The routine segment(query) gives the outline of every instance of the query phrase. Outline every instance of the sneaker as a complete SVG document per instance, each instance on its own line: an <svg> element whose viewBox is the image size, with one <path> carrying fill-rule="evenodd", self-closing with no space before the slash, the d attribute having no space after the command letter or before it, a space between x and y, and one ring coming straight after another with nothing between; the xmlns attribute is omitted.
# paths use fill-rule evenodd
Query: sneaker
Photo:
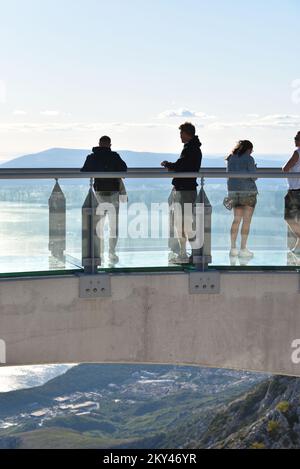
<svg viewBox="0 0 300 469"><path fill-rule="evenodd" d="M179 255L178 255L176 259L174 261L175 264L189 264L190 262L190 257L186 254L181 254Z"/></svg>
<svg viewBox="0 0 300 469"><path fill-rule="evenodd" d="M175 263L176 259L180 256L178 254L174 252L170 252L168 256L168 262L171 263Z"/></svg>
<svg viewBox="0 0 300 469"><path fill-rule="evenodd" d="M109 253L109 263L114 264L115 264L119 262L119 258L115 253L111 253L110 255Z"/></svg>
<svg viewBox="0 0 300 469"><path fill-rule="evenodd" d="M293 247L293 248L290 249L291 253L292 252L296 250L300 249L300 239L298 238L297 238Z"/></svg>
<svg viewBox="0 0 300 469"><path fill-rule="evenodd" d="M232 257L236 257L240 254L239 253L238 249L234 248L233 247L230 251L229 256Z"/></svg>
<svg viewBox="0 0 300 469"><path fill-rule="evenodd" d="M299 256L300 254L300 243L298 238L297 240L294 247L291 251L294 255Z"/></svg>
<svg viewBox="0 0 300 469"><path fill-rule="evenodd" d="M239 259L239 265L242 266L246 266L251 262L252 258L253 257L241 257L237 258Z"/></svg>
<svg viewBox="0 0 300 469"><path fill-rule="evenodd" d="M250 258L254 256L254 253L249 250L246 247L245 249L241 249L239 252L238 256L244 258Z"/></svg>
<svg viewBox="0 0 300 469"><path fill-rule="evenodd" d="M230 264L231 266L235 266L238 265L238 260L241 260L236 256L230 256Z"/></svg>

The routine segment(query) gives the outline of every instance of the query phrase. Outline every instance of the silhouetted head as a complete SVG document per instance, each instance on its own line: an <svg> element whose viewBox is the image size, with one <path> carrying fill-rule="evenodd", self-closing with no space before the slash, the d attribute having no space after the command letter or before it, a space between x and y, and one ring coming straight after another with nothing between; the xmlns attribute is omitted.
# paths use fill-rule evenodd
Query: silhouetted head
<svg viewBox="0 0 300 469"><path fill-rule="evenodd" d="M299 131L296 136L295 139L295 141L296 147L300 147L300 131Z"/></svg>
<svg viewBox="0 0 300 469"><path fill-rule="evenodd" d="M250 141L246 140L240 140L234 149L233 148L232 154L239 156L240 156L247 153L248 154L250 155L253 151L253 145Z"/></svg>
<svg viewBox="0 0 300 469"><path fill-rule="evenodd" d="M192 124L188 122L186 122L179 127L181 140L185 144L187 143L195 137L196 131L195 126Z"/></svg>
<svg viewBox="0 0 300 469"><path fill-rule="evenodd" d="M111 141L110 137L106 136L102 136L99 141L99 147L102 148L111 148Z"/></svg>

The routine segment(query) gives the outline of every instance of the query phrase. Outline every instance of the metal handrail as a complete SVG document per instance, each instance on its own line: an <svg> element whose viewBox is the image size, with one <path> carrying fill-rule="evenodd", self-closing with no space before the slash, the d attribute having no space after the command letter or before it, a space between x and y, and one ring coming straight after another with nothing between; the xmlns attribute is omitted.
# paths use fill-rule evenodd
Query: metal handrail
<svg viewBox="0 0 300 469"><path fill-rule="evenodd" d="M129 168L127 172L83 172L78 168L10 168L0 169L0 179L76 179L99 178L107 179L112 178L121 178L130 179L145 178L150 179L191 178L217 178L224 179L239 178L243 179L256 178L274 178L278 179L295 178L300 178L300 173L284 173L281 168L261 168L254 172L227 172L226 168L207 167L202 169L198 172L177 172L171 171L161 168Z"/></svg>

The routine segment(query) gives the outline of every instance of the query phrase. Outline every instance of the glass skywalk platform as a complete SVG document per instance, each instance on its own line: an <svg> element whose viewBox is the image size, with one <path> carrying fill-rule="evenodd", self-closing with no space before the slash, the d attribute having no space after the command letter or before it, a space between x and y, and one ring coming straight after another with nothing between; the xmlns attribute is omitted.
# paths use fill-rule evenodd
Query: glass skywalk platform
<svg viewBox="0 0 300 469"><path fill-rule="evenodd" d="M28 256L6 256L2 255L0 258L0 276L4 276L7 274L16 274L31 273L36 274L41 273L45 274L50 273L66 273L81 272L83 268L80 263L78 258L67 255L64 262L51 258L47 252L45 255ZM286 251L255 251L252 259L229 258L228 251L212 251L213 262L208 266L212 268L249 270L248 268L268 269L272 268L276 269L289 270L293 268L300 268L300 257ZM99 270L113 270L118 271L141 269L148 270L159 269L180 271L184 269L193 269L192 265L176 265L168 262L168 251L150 251L146 252L123 252L119 253L119 261L113 265L109 262L108 257L104 256L103 262Z"/></svg>
<svg viewBox="0 0 300 469"><path fill-rule="evenodd" d="M91 200L93 178L101 175L80 173L79 169L59 169L39 170L20 169L16 170L0 170L0 277L27 274L47 274L82 272L86 269L85 259L90 256L83 251L87 249L84 240L88 234L83 230L84 220L90 222L91 213L96 214L96 206L90 207L87 201ZM204 245L200 254L204 268L237 269L298 269L300 259L290 251L295 241L284 219L284 198L287 191L286 177L279 168L265 168L255 174L259 191L258 200L252 221L248 244L255 257L249 259L229 256L230 244L230 230L233 214L223 206L223 200L227 193L227 180L230 176L221 168L205 168L198 175L199 191L206 196L202 201L205 208L202 222L205 226ZM115 271L159 269L181 271L185 269L194 269L196 265L175 265L169 263L168 232L169 217L168 202L173 174L160 168L132 169L123 175L129 201L120 205L120 237L117 249L119 260L113 264L109 263L107 242L100 248L97 256L91 252L97 259L94 271L111 270ZM132 237L131 229L134 224L137 234ZM195 177L195 174L185 173L184 177ZM93 233L95 246L99 241ZM110 177L107 173L100 177ZM91 223L88 228L93 231Z"/></svg>

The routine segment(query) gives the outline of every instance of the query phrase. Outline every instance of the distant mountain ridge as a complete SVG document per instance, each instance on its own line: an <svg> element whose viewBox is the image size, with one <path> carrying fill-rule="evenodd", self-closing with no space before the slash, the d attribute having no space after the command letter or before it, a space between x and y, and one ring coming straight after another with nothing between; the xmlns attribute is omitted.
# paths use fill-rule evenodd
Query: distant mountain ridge
<svg viewBox="0 0 300 469"><path fill-rule="evenodd" d="M87 155L91 153L92 149L75 149L53 148L38 153L26 155L14 159L0 165L0 168L48 168L52 167L81 168L83 165ZM137 167L160 166L162 156L171 159L178 157L176 154L162 154L147 152L139 152L123 150L118 151L129 167Z"/></svg>
<svg viewBox="0 0 300 469"><path fill-rule="evenodd" d="M80 168L83 166L86 156L91 153L91 150L79 149L53 148L38 153L26 155L15 158L0 165L0 169L11 168L49 168L54 167L58 168L62 167L69 168ZM117 150L129 167L160 167L161 161L166 160L175 161L179 158L180 148L178 154L168 153L141 152L125 150ZM280 167L289 156L283 154L281 159L272 157L272 155L257 155L256 159L258 166L267 167ZM224 157L220 156L216 157L208 156L204 155L202 167L225 167Z"/></svg>

